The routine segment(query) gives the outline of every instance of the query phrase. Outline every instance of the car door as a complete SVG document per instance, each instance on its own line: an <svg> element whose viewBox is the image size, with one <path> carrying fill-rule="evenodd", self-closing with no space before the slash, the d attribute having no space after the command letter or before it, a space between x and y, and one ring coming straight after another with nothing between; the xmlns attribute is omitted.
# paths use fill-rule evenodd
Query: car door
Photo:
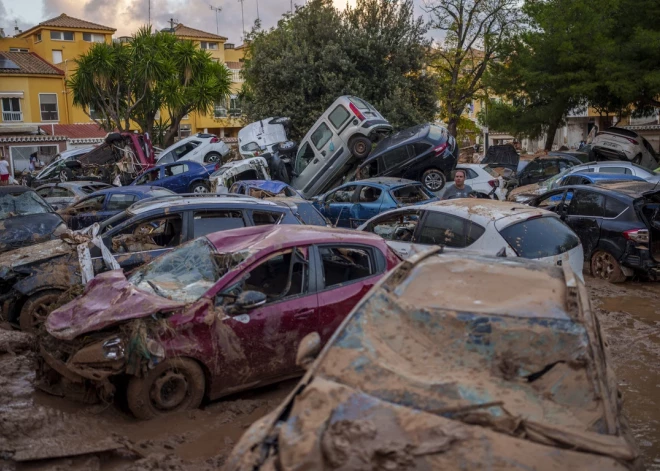
<svg viewBox="0 0 660 471"><path fill-rule="evenodd" d="M378 235L387 241L388 245L403 258L407 258L421 248L422 250L426 247L415 247L414 242L418 224L424 215L424 211L412 208L408 208L395 211L391 211L386 214L382 215L371 220L363 230Z"/></svg>
<svg viewBox="0 0 660 471"><path fill-rule="evenodd" d="M318 316L317 331L320 335L322 344L327 341L351 310L370 289L385 271L385 259L374 247L339 243L333 244L322 244L315 246L315 256L318 269L316 271L316 281L318 288Z"/></svg>
<svg viewBox="0 0 660 471"><path fill-rule="evenodd" d="M105 199L107 195L103 194L102 195L90 196L85 198L62 212L62 216L70 229L77 230L87 227L97 220L96 217L98 211L103 211Z"/></svg>
<svg viewBox="0 0 660 471"><path fill-rule="evenodd" d="M341 139L325 121L321 121L313 131L310 136L309 141L305 142L300 149L296 159L296 172L299 176L305 173L303 184L308 192L316 183L313 177L322 173L325 182L325 177L330 178L339 170L336 167L338 157L343 153L343 143Z"/></svg>
<svg viewBox="0 0 660 471"><path fill-rule="evenodd" d="M350 228L356 228L366 221L379 214L382 209L383 202L386 198L386 192L374 185L361 184L357 191L357 202L351 207L350 222ZM394 203L392 206L384 209L393 209Z"/></svg>
<svg viewBox="0 0 660 471"><path fill-rule="evenodd" d="M424 245L441 245L454 248L464 248L469 246L482 236L485 232L485 228L464 218L454 215L434 210L432 211L427 211L425 216L422 220L415 236L415 242Z"/></svg>
<svg viewBox="0 0 660 471"><path fill-rule="evenodd" d="M135 180L134 185L148 185L157 184L156 182L161 179L162 171L162 167L149 170L141 175Z"/></svg>
<svg viewBox="0 0 660 471"><path fill-rule="evenodd" d="M215 299L216 306L223 308L226 316L216 321L223 325L215 329L218 355L217 359L218 369L223 375L220 387L224 389L265 382L295 374L300 369L294 364L299 342L308 334L318 330L318 302L314 284L310 282L310 263L308 246L283 250L277 250L246 268L240 276L221 289ZM233 296L247 291L255 291L266 295L266 304L246 311L232 311Z"/></svg>
<svg viewBox="0 0 660 471"><path fill-rule="evenodd" d="M351 227L350 221L352 212L352 207L356 202L358 185L350 184L342 186L328 194L325 198L320 209L326 218L328 218L333 225L339 227Z"/></svg>
<svg viewBox="0 0 660 471"><path fill-rule="evenodd" d="M188 189L187 179L185 174L189 169L189 165L186 163L180 162L182 163L177 162L177 163L164 166L161 180L157 182L158 185L168 189L176 193L186 193Z"/></svg>
<svg viewBox="0 0 660 471"><path fill-rule="evenodd" d="M70 190L56 185L50 189L50 195L46 200L53 208L57 210L66 208L73 202L75 198L75 194Z"/></svg>
<svg viewBox="0 0 660 471"><path fill-rule="evenodd" d="M565 210L559 213L564 222L578 235L583 246L584 255L586 260L590 260L591 255L597 246L600 238L600 228L603 221L605 200L604 195L594 191L580 189L578 190L568 189L564 197Z"/></svg>

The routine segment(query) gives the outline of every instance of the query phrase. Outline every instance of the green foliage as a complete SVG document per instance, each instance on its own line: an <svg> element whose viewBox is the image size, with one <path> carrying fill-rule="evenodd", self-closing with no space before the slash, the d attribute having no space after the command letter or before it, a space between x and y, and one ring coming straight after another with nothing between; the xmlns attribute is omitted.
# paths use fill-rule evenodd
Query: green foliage
<svg viewBox="0 0 660 471"><path fill-rule="evenodd" d="M311 0L292 15L285 16L272 31L253 31L243 71L245 82L242 93L245 111L250 121L272 116L290 116L293 124L292 135L299 139L338 96L349 94L360 96L371 103L397 128L405 128L421 122L434 120L436 112L436 82L434 77L425 73L426 55L429 45L424 37L426 30L422 20L414 18L412 0L358 0L357 5L341 13L333 7L331 0Z"/></svg>
<svg viewBox="0 0 660 471"><path fill-rule="evenodd" d="M154 141L167 146L173 140L182 117L191 112L205 113L211 110L215 102L223 101L229 93L230 75L224 65L214 62L208 53L199 49L192 41L180 41L173 34L162 32L153 33L149 27L142 27L128 43L98 43L78 59L78 68L67 85L72 91L74 104L80 106L87 112L90 106L101 114L102 118L98 122L105 129L131 130L131 120L138 124L143 132L150 132L153 136L155 118L158 111L164 108L168 113L168 118L159 122L159 131L154 137Z"/></svg>

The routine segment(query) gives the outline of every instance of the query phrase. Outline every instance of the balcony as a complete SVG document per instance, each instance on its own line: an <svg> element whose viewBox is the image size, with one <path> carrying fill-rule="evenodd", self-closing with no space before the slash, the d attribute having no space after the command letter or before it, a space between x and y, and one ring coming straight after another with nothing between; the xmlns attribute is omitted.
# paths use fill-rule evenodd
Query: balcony
<svg viewBox="0 0 660 471"><path fill-rule="evenodd" d="M23 113L19 111L3 111L2 114L2 118L3 122L22 122L23 120Z"/></svg>
<svg viewBox="0 0 660 471"><path fill-rule="evenodd" d="M231 82L234 83L240 83L244 82L244 79L240 76L241 70L239 69L229 69L231 76Z"/></svg>

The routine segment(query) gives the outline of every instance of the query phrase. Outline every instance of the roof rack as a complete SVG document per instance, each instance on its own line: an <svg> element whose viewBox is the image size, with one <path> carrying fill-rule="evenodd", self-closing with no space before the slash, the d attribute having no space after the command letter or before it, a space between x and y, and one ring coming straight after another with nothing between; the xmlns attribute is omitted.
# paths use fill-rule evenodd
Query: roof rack
<svg viewBox="0 0 660 471"><path fill-rule="evenodd" d="M167 200L172 200L188 198L215 198L213 197L221 198L226 197L255 199L254 197L246 195L234 193L183 193L179 194L165 195L147 198L139 201L131 205L129 209L136 209L151 204Z"/></svg>

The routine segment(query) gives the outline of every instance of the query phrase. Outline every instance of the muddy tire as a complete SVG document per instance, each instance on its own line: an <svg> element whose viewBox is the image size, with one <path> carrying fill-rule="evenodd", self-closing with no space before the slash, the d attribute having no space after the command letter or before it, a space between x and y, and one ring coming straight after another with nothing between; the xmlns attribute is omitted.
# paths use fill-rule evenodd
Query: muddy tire
<svg viewBox="0 0 660 471"><path fill-rule="evenodd" d="M36 332L44 323L48 314L55 308L59 298L64 291L51 289L38 292L28 298L22 308L19 317L19 324L22 331L27 332Z"/></svg>
<svg viewBox="0 0 660 471"><path fill-rule="evenodd" d="M127 389L127 401L130 411L139 419L147 420L178 411L194 409L198 408L203 399L205 390L205 376L199 364L190 358L171 358L163 361L141 378L135 377L130 378Z"/></svg>
<svg viewBox="0 0 660 471"><path fill-rule="evenodd" d="M358 159L363 159L367 157L370 153L372 148L372 144L371 140L363 136L359 136L352 139L349 146L352 154Z"/></svg>
<svg viewBox="0 0 660 471"><path fill-rule="evenodd" d="M209 153L205 155L204 160L205 163L220 163L222 160L222 155L217 152L209 152Z"/></svg>
<svg viewBox="0 0 660 471"><path fill-rule="evenodd" d="M592 255L590 267L592 276L614 283L621 283L625 281L627 277L623 272L619 263L611 253L602 250L598 250Z"/></svg>
<svg viewBox="0 0 660 471"><path fill-rule="evenodd" d="M209 191L209 187L205 182L199 181L191 184L189 188L189 192L192 193L208 193Z"/></svg>
<svg viewBox="0 0 660 471"><path fill-rule="evenodd" d="M445 186L446 182L446 178L444 174L440 171L436 169L427 169L422 175L421 182L427 190L432 192L436 192L440 190Z"/></svg>

